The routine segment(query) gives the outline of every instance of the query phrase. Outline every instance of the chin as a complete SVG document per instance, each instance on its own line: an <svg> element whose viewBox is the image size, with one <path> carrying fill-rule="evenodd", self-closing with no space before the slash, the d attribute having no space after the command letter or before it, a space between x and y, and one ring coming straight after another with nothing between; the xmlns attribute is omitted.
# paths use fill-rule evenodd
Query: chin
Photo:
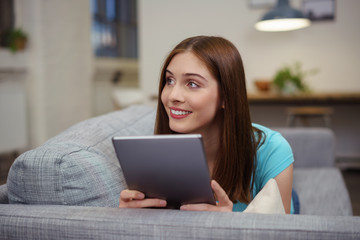
<svg viewBox="0 0 360 240"><path fill-rule="evenodd" d="M185 131L178 129L174 128L176 129L172 128L170 128L172 132L176 133L177 134L189 134L187 133L189 132Z"/></svg>
<svg viewBox="0 0 360 240"><path fill-rule="evenodd" d="M189 132L189 131L180 127L171 126L170 124L170 128L174 133L183 134L188 134Z"/></svg>

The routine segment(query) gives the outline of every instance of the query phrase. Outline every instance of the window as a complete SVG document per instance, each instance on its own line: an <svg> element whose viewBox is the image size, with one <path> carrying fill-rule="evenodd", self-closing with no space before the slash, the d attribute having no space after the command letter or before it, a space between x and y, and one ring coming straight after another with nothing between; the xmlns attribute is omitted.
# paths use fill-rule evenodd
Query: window
<svg viewBox="0 0 360 240"><path fill-rule="evenodd" d="M92 16L93 20L92 27L92 42L96 57L111 57L137 59L138 55L138 46L137 48L138 41L137 18L137 4L136 0L91 0Z"/></svg>
<svg viewBox="0 0 360 240"><path fill-rule="evenodd" d="M0 0L0 32L1 46L4 46L4 39L1 37L5 31L9 30L14 28L14 1L12 0Z"/></svg>

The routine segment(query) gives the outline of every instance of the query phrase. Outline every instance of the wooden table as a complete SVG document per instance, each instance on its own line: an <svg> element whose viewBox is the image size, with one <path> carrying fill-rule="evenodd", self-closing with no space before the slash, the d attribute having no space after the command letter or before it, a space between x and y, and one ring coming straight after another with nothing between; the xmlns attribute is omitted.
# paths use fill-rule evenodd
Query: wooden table
<svg viewBox="0 0 360 240"><path fill-rule="evenodd" d="M335 153L337 158L342 159L355 159L360 164L360 92L348 93L313 93L304 95L288 96L284 96L268 93L253 92L248 94L251 115L252 121L269 127L282 127L286 126L287 113L289 108L302 106L307 107L314 107L316 106L332 108L334 113L331 118L331 128L334 132L336 137L336 146ZM318 122L312 122L312 126L317 126Z"/></svg>
<svg viewBox="0 0 360 240"><path fill-rule="evenodd" d="M314 93L295 95L287 96L271 93L267 93L253 92L248 94L249 104L254 105L259 105L276 104L287 105L291 104L296 105L331 105L344 104L349 105L356 104L360 104L360 92L350 93Z"/></svg>

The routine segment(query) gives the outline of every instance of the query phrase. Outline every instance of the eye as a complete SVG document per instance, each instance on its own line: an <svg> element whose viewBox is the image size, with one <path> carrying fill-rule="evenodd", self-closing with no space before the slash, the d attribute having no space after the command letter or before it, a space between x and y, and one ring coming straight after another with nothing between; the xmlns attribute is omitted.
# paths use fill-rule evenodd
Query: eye
<svg viewBox="0 0 360 240"><path fill-rule="evenodd" d="M196 83L192 81L190 81L190 83L189 81L187 85L191 88L199 88L200 86Z"/></svg>
<svg viewBox="0 0 360 240"><path fill-rule="evenodd" d="M174 85L175 84L175 80L173 78L167 77L166 80L166 84L169 85Z"/></svg>

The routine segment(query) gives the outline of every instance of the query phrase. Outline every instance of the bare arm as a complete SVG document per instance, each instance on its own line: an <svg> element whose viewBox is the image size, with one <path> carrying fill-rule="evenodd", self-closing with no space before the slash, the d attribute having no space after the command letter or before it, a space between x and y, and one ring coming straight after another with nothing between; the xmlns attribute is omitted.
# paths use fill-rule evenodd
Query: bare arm
<svg viewBox="0 0 360 240"><path fill-rule="evenodd" d="M283 204L285 209L285 211L288 215L290 213L291 205L292 184L293 182L293 164L291 164L291 165L275 177L282 199Z"/></svg>

